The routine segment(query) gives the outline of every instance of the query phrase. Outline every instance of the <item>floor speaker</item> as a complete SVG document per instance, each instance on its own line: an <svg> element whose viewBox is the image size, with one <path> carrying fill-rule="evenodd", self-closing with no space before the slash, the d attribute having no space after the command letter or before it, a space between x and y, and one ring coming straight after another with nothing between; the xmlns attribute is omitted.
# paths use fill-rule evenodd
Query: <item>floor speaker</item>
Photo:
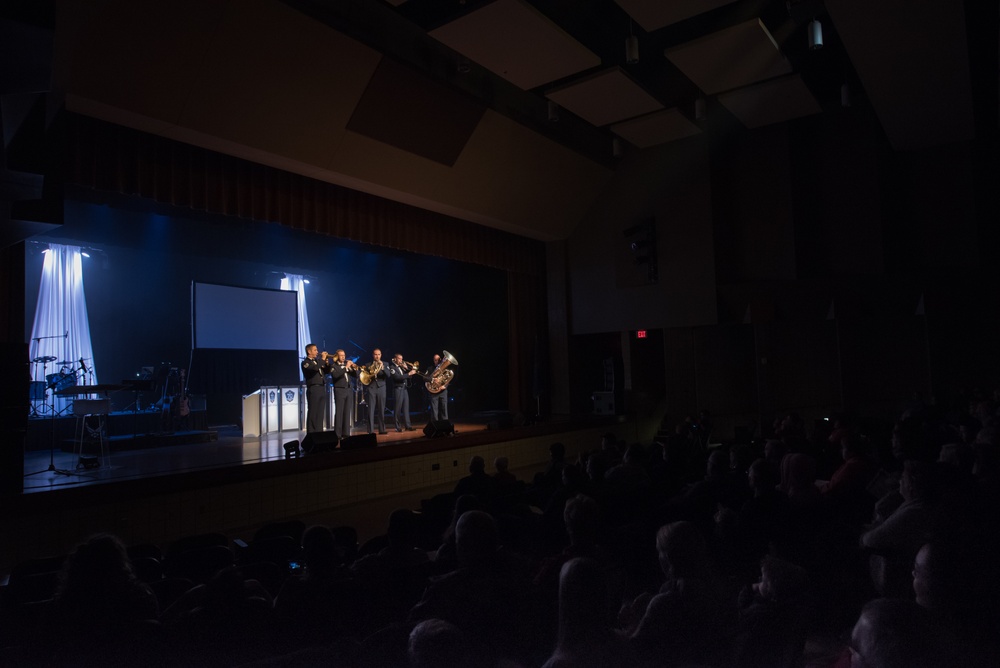
<svg viewBox="0 0 1000 668"><path fill-rule="evenodd" d="M335 432L331 431L325 432L315 432L307 434L301 443L302 449L306 454L315 454L334 451L338 443L338 438Z"/></svg>
<svg viewBox="0 0 1000 668"><path fill-rule="evenodd" d="M345 450L368 449L377 447L377 436L374 434L360 434L345 438L341 443L341 448Z"/></svg>
<svg viewBox="0 0 1000 668"><path fill-rule="evenodd" d="M438 437L447 436L453 434L455 430L453 425L450 420L433 420L426 425L423 431L426 437Z"/></svg>

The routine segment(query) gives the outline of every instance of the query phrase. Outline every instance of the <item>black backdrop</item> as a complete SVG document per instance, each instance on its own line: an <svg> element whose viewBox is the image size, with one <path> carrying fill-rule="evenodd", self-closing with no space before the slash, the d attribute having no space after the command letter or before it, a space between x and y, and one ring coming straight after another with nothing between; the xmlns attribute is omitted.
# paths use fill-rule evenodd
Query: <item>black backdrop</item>
<svg viewBox="0 0 1000 668"><path fill-rule="evenodd" d="M263 385L297 380L297 366L283 357L251 351L200 351L192 357L190 295L191 281L276 289L284 272L303 274L311 280L306 290L311 337L318 346L331 352L340 347L363 363L371 362L371 349L380 347L386 360L396 351L426 367L432 354L446 348L460 361L450 389L455 417L507 406L506 365L508 320L506 275L503 271L434 257L365 246L270 224L174 209L135 198L117 198L111 202L66 201L65 225L47 235L40 235L26 248L26 339L31 336L44 248L47 242L82 245L92 256L84 260L84 282L98 380L110 384L135 375L141 367L169 363L188 370L191 393L207 395L210 424L232 423L239 419L240 397ZM123 410L133 399L133 394L122 392L112 396L114 410Z"/></svg>

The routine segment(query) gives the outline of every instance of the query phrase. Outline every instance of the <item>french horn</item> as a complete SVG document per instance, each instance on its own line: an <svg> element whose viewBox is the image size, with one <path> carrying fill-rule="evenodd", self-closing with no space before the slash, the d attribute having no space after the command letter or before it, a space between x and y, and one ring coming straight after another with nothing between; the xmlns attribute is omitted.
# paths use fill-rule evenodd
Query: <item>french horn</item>
<svg viewBox="0 0 1000 668"><path fill-rule="evenodd" d="M425 383L425 387L430 393L435 394L440 392L445 389L454 376L454 371L447 366L458 366L458 360L446 350L442 350L444 359L432 373L429 380Z"/></svg>
<svg viewBox="0 0 1000 668"><path fill-rule="evenodd" d="M359 371L358 376L359 381L364 385L368 386L371 382L383 368L383 365L381 361L373 361L369 366L358 366Z"/></svg>

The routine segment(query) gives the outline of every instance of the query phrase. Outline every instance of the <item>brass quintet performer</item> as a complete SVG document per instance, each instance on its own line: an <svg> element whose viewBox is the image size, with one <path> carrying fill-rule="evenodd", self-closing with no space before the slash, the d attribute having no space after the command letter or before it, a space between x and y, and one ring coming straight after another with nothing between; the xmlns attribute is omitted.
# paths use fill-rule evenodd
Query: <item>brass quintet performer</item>
<svg viewBox="0 0 1000 668"><path fill-rule="evenodd" d="M457 359L446 350L443 350L444 359L436 353L433 357L433 368L427 379L425 386L430 395L430 400L432 420L448 420L448 399L447 386L453 377L455 372L447 367L459 365Z"/></svg>
<svg viewBox="0 0 1000 668"><path fill-rule="evenodd" d="M332 367L326 351L319 353L316 344L309 343L305 348L306 358L302 360L301 366L306 386L306 399L307 409L306 432L310 433L323 431L326 391L325 375L331 372Z"/></svg>
<svg viewBox="0 0 1000 668"><path fill-rule="evenodd" d="M396 353L389 367L389 378L392 385L394 396L394 414L396 431L401 432L404 428L408 431L416 430L411 426L410 417L408 386L410 377L417 374L418 363L404 362L402 354Z"/></svg>
<svg viewBox="0 0 1000 668"><path fill-rule="evenodd" d="M350 376L358 376L358 367L353 361L346 359L346 352L342 349L338 349L334 355L330 373L333 381L335 408L335 432L340 440L350 436L352 421L352 390L350 384Z"/></svg>
<svg viewBox="0 0 1000 668"><path fill-rule="evenodd" d="M374 433L376 422L378 423L378 433L383 435L387 433L385 425L385 408L387 375L385 367L381 359L381 350L376 348L373 352L373 362L367 367L362 367L361 382L367 386L368 394L369 420L368 433Z"/></svg>

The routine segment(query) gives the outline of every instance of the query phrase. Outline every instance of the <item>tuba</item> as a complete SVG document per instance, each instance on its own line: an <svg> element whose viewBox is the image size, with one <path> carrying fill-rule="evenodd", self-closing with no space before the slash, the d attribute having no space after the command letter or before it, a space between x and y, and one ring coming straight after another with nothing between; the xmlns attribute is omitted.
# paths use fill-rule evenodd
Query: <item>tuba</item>
<svg viewBox="0 0 1000 668"><path fill-rule="evenodd" d="M452 370L445 367L458 365L457 359L446 350L442 350L444 359L432 373L429 380L425 384L426 389L431 393L435 394L444 390L455 374Z"/></svg>

